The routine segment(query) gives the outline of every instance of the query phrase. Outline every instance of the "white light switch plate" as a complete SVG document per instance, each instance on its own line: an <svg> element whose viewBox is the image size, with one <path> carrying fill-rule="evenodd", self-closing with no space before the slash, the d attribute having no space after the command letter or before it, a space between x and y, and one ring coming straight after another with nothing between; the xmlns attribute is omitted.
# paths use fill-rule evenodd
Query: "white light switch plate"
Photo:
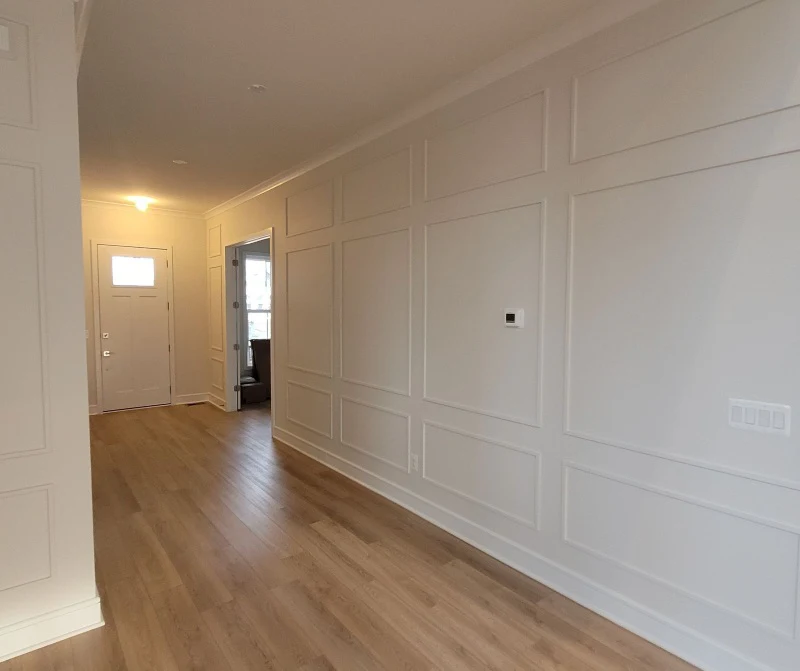
<svg viewBox="0 0 800 671"><path fill-rule="evenodd" d="M789 436L791 425L791 407L786 405L774 404L741 399L729 399L729 410L728 419L730 426L738 429Z"/></svg>

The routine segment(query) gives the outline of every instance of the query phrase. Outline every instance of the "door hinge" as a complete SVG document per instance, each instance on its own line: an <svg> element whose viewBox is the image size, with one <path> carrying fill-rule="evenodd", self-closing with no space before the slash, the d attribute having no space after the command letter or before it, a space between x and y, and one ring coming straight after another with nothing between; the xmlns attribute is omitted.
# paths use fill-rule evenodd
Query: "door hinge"
<svg viewBox="0 0 800 671"><path fill-rule="evenodd" d="M239 392L241 390L241 386L237 384L238 385L234 385L234 390L235 392Z"/></svg>
<svg viewBox="0 0 800 671"><path fill-rule="evenodd" d="M170 308L170 303L168 300L167 305L167 310L171 309Z"/></svg>
<svg viewBox="0 0 800 671"><path fill-rule="evenodd" d="M168 344L168 351L171 352L171 344Z"/></svg>
<svg viewBox="0 0 800 671"><path fill-rule="evenodd" d="M240 349L240 345L237 343L238 344L234 344L233 347L234 351L239 351Z"/></svg>
<svg viewBox="0 0 800 671"><path fill-rule="evenodd" d="M239 265L239 261L238 259L234 259L232 260L232 264L234 267L238 267Z"/></svg>
<svg viewBox="0 0 800 671"><path fill-rule="evenodd" d="M239 309L240 305L239 301L234 301L233 306L235 309Z"/></svg>

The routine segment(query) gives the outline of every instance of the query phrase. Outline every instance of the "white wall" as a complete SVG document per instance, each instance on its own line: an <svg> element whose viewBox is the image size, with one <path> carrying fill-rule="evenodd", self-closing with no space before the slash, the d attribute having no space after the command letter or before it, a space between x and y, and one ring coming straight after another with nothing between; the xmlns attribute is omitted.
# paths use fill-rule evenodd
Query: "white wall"
<svg viewBox="0 0 800 671"><path fill-rule="evenodd" d="M175 354L175 378L174 403L204 401L208 388L207 366L197 364L206 359L208 332L208 320L205 260L207 254L205 225L202 217L151 208L144 214L131 206L82 201L83 224L84 290L86 309L86 330L90 333L86 343L89 387L89 406L95 412L99 407L96 380L94 298L92 268L97 259L91 259L91 243L101 243L150 247L172 248L173 257L171 264L174 299L173 309Z"/></svg>
<svg viewBox="0 0 800 671"><path fill-rule="evenodd" d="M670 0L208 220L209 273L215 273L225 244L274 225L276 386L273 397L276 437L355 478L509 563L708 670L793 670L800 667L797 608L800 531L800 452L797 438L736 431L727 424L727 398L756 399L800 407L800 310L798 306L800 227L800 76L800 4L794 0ZM211 290L212 380L222 378L224 304L221 271ZM505 309L525 309L524 329L503 328Z"/></svg>
<svg viewBox="0 0 800 671"><path fill-rule="evenodd" d="M0 334L0 368L3 384L0 393L0 616L0 660L103 623L94 577L89 438L86 399L81 261L74 9L72 0L0 0L0 24L10 32L10 50L0 50L0 307L4 319Z"/></svg>

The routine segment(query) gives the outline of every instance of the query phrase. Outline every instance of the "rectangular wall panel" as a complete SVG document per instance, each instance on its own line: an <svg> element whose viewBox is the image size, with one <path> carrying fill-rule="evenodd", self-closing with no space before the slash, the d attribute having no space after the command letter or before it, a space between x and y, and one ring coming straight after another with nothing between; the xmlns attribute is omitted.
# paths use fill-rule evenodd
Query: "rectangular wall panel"
<svg viewBox="0 0 800 671"><path fill-rule="evenodd" d="M341 440L342 444L404 471L408 472L410 429L407 415L350 399L341 398Z"/></svg>
<svg viewBox="0 0 800 671"><path fill-rule="evenodd" d="M539 316L542 262L542 206L536 204L528 206L429 225L426 230L425 289L425 396L427 400L533 425L538 423L541 336ZM505 310L524 310L524 328L506 328Z"/></svg>
<svg viewBox="0 0 800 671"><path fill-rule="evenodd" d="M288 366L297 369L329 377L332 373L332 328L333 286L332 245L326 245L287 253L287 285Z"/></svg>
<svg viewBox="0 0 800 671"><path fill-rule="evenodd" d="M407 148L399 152L369 163L344 174L343 179L343 214L345 222L351 221L397 210L410 206L411 202L411 149Z"/></svg>
<svg viewBox="0 0 800 671"><path fill-rule="evenodd" d="M48 489L41 488L0 494L0 537L6 540L0 544L0 591L48 578L51 574L50 519Z"/></svg>
<svg viewBox="0 0 800 671"><path fill-rule="evenodd" d="M223 268L219 266L208 268L209 306L210 346L212 350L223 352Z"/></svg>
<svg viewBox="0 0 800 671"><path fill-rule="evenodd" d="M426 422L424 428L423 461L423 478L444 489L492 510L524 525L537 527L537 501L539 482L539 455L508 445Z"/></svg>
<svg viewBox="0 0 800 671"><path fill-rule="evenodd" d="M213 388L221 392L224 391L224 362L220 359L211 358L211 383Z"/></svg>
<svg viewBox="0 0 800 671"><path fill-rule="evenodd" d="M409 394L410 356L410 231L403 230L390 233L346 241L342 245L342 323L341 332L342 378L349 381L405 395Z"/></svg>
<svg viewBox="0 0 800 671"><path fill-rule="evenodd" d="M545 171L546 121L546 93L540 92L532 96L457 127L442 132L426 140L425 171L426 199L434 199Z"/></svg>
<svg viewBox="0 0 800 671"><path fill-rule="evenodd" d="M794 636L797 591L798 535L686 499L573 466L566 466L564 538L569 543L680 591L685 594L723 609L761 626L789 636Z"/></svg>
<svg viewBox="0 0 800 671"><path fill-rule="evenodd" d="M796 40L795 30L800 21L800 4L794 0L760 2L579 76L574 81L574 119L573 158L578 161L608 154L800 104L800 80L797 76L797 64L800 59L800 41Z"/></svg>
<svg viewBox="0 0 800 671"><path fill-rule="evenodd" d="M330 392L289 381L287 385L287 418L292 422L324 437L332 438L332 406L333 398Z"/></svg>
<svg viewBox="0 0 800 671"><path fill-rule="evenodd" d="M215 226L208 229L208 256L211 258L216 257L221 255L221 226Z"/></svg>
<svg viewBox="0 0 800 671"><path fill-rule="evenodd" d="M0 23L8 37L9 50L0 51L0 92L0 123L26 127L33 126L35 120L34 97L34 71L30 56L30 31L26 25L0 17Z"/></svg>
<svg viewBox="0 0 800 671"><path fill-rule="evenodd" d="M778 371L800 369L800 353L795 336L800 329L800 313L794 308L800 275L795 251L800 247L800 191L795 187L800 168L799 152L577 195L574 199L571 228L570 306L567 429L577 435L621 446L668 451L692 450L695 457L719 459L720 451L710 452L711 446L722 440L728 453L737 448L769 454L789 447L784 436L738 431L727 426L727 397L736 397L800 406L800 394L793 378ZM769 334L769 346L752 349Z"/></svg>
<svg viewBox="0 0 800 671"><path fill-rule="evenodd" d="M286 201L286 237L323 229L333 225L333 181L327 181L288 197Z"/></svg>
<svg viewBox="0 0 800 671"><path fill-rule="evenodd" d="M4 382L0 387L0 425L8 427L22 425L26 430L13 432L0 442L0 455L41 450L45 449L46 429L46 412L43 380L44 370L40 290L41 275L37 271L40 267L39 223L36 210L37 204L36 174L32 168L0 163L0 217L2 221L4 243L0 247L0 285L4 287L4 310L3 321L9 326L0 330L0 368Z"/></svg>

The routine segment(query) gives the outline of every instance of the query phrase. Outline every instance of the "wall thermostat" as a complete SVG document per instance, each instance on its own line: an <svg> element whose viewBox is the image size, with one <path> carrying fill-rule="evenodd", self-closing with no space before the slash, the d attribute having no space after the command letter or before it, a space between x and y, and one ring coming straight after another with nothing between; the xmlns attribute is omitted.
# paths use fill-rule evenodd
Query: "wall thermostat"
<svg viewBox="0 0 800 671"><path fill-rule="evenodd" d="M509 328L524 328L524 310L522 309L515 310L511 309L507 309L504 313L504 325Z"/></svg>

